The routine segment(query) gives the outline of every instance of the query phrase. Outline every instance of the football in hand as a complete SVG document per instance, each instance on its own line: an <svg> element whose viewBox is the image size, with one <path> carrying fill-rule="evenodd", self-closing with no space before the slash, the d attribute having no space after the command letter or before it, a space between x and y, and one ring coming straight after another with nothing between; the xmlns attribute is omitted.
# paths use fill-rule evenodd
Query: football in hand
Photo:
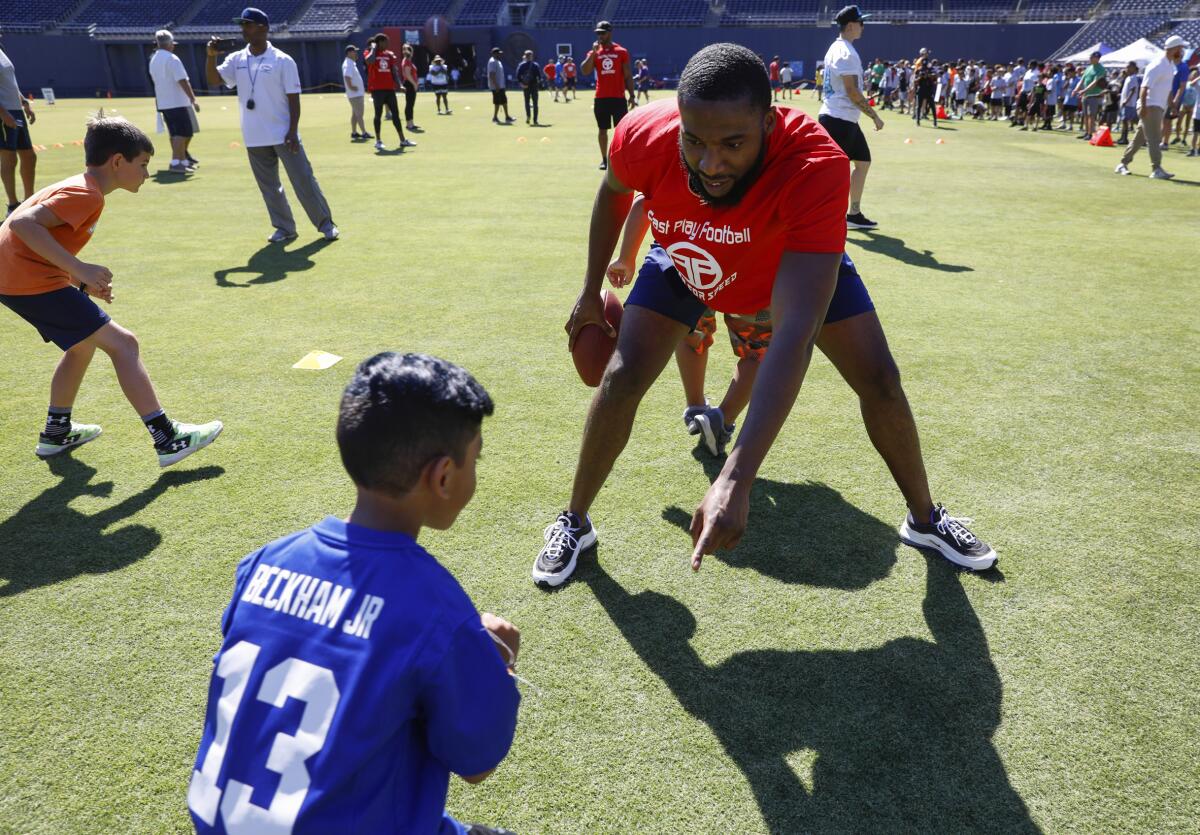
<svg viewBox="0 0 1200 835"><path fill-rule="evenodd" d="M598 387L606 367L616 347L616 338L608 336L600 326L593 324L587 324L579 331L572 351L575 366L583 382L590 387ZM602 291L604 306L604 314L607 321L618 333L623 312L622 304L615 294L606 289Z"/></svg>

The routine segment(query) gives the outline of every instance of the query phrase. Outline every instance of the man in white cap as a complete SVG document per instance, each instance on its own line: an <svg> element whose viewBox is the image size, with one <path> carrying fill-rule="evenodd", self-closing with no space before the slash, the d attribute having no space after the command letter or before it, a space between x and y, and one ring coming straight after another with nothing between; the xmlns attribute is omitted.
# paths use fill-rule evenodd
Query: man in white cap
<svg viewBox="0 0 1200 835"><path fill-rule="evenodd" d="M1114 170L1116 174L1126 175L1130 174L1128 167L1139 150L1145 145L1148 149L1152 166L1150 178L1167 180L1174 176L1161 168L1162 154L1161 146L1163 121L1175 73L1175 66L1181 59L1184 51L1189 44L1180 36L1171 36L1164 42L1164 53L1147 66L1139 94L1137 111L1140 121L1136 134Z"/></svg>
<svg viewBox="0 0 1200 835"><path fill-rule="evenodd" d="M874 229L878 224L863 215L860 205L871 158L866 139L858 123L860 113L872 118L876 132L885 125L864 95L862 62L852 42L862 37L866 15L862 14L858 6L852 5L842 9L835 18L840 34L825 54L824 95L818 120L854 165L850 180L850 202L846 220L849 229Z"/></svg>
<svg viewBox="0 0 1200 835"><path fill-rule="evenodd" d="M157 32L155 36L157 48L149 62L149 72L154 85L156 104L168 132L172 150L170 169L172 173L187 174L199 164L190 155L189 146L194 134L194 113L200 110L186 70L181 60L174 54L175 44L172 33L164 29Z"/></svg>

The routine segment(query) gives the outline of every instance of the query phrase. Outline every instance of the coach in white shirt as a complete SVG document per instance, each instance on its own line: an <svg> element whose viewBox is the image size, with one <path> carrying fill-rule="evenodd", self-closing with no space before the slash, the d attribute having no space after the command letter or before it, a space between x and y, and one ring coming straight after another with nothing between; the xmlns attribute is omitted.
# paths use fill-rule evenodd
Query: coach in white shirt
<svg viewBox="0 0 1200 835"><path fill-rule="evenodd" d="M842 8L835 19L839 27L839 36L829 48L824 59L823 102L819 112L819 122L854 164L850 180L850 203L847 219L847 228L872 229L878 224L862 215L860 204L871 159L870 151L858 121L860 113L867 115L873 120L876 132L884 127L883 122L863 94L863 67L853 42L863 35L865 16L857 5Z"/></svg>
<svg viewBox="0 0 1200 835"><path fill-rule="evenodd" d="M170 170L175 173L187 173L199 163L189 155L189 146L195 130L194 113L200 110L183 63L174 53L175 45L172 34L166 30L159 30L155 36L157 48L149 62L149 70L155 91L156 106L161 115L170 137L172 152Z"/></svg>
<svg viewBox="0 0 1200 835"><path fill-rule="evenodd" d="M278 166L282 162L296 195L314 226L329 240L336 240L340 233L332 220L330 209L316 180L298 134L301 86L295 61L268 42L269 18L262 10L249 7L234 21L240 24L247 47L229 55L217 66L219 40L215 37L208 43L206 68L209 84L214 87L224 84L237 89L243 137L250 163L275 230L268 240L273 243L291 240L297 237L295 221L280 180Z"/></svg>
<svg viewBox="0 0 1200 835"><path fill-rule="evenodd" d="M1164 114L1168 103L1177 63L1181 60L1188 43L1180 36L1170 36L1164 44L1164 53L1147 66L1139 93L1137 113L1140 121L1136 134L1115 169L1116 174L1127 175L1131 173L1127 167L1144 144L1148 149L1152 166L1151 179L1171 179L1174 175L1163 170L1161 145Z"/></svg>

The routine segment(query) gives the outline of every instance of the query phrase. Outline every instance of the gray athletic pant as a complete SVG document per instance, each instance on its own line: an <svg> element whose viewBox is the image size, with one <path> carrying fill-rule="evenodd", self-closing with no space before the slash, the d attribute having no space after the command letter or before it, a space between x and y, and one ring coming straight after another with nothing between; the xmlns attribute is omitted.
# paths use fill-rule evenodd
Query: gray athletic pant
<svg viewBox="0 0 1200 835"><path fill-rule="evenodd" d="M251 167L267 208L272 225L290 234L297 233L295 220L283 189L277 165L282 161L290 182L310 221L319 231L332 222L330 209L316 180L302 144L294 155L284 144L270 146L248 147L247 152Z"/></svg>
<svg viewBox="0 0 1200 835"><path fill-rule="evenodd" d="M1122 164L1128 166L1138 151L1145 145L1148 149L1152 168L1161 168L1162 154L1161 146L1165 109L1161 107L1146 106L1134 137L1121 159Z"/></svg>

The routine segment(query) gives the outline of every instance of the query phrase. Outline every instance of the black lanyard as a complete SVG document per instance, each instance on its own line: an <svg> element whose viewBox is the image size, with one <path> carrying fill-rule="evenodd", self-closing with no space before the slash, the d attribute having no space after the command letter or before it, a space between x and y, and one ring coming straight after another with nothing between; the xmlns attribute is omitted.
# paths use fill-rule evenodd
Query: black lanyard
<svg viewBox="0 0 1200 835"><path fill-rule="evenodd" d="M258 68L251 73L251 61L254 56L247 49L247 73L250 80L250 91L246 103L246 108L252 111L255 107L254 93L257 75L261 70L262 65L266 57L266 51L260 57Z"/></svg>

